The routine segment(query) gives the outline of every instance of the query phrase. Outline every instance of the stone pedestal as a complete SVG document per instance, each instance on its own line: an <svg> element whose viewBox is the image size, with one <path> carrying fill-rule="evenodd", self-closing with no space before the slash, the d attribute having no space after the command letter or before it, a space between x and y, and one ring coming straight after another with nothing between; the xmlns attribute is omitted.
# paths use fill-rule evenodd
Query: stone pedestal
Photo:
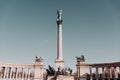
<svg viewBox="0 0 120 80"><path fill-rule="evenodd" d="M74 80L74 76L68 76L64 75L60 75L58 76L54 77L56 76L48 76L48 79L46 80Z"/></svg>
<svg viewBox="0 0 120 80"><path fill-rule="evenodd" d="M55 69L57 72L58 68L63 69L64 67L64 60L55 59L57 60L55 61L56 67Z"/></svg>
<svg viewBox="0 0 120 80"><path fill-rule="evenodd" d="M43 64L40 60L40 62L35 62L34 69L35 69L34 80L43 80Z"/></svg>
<svg viewBox="0 0 120 80"><path fill-rule="evenodd" d="M55 80L74 80L74 77L72 76L68 76L61 75L57 76L57 79Z"/></svg>
<svg viewBox="0 0 120 80"><path fill-rule="evenodd" d="M76 65L77 69L77 71L78 77L79 77L85 74L86 65L85 67L84 64L85 66L85 62L80 62L80 63Z"/></svg>
<svg viewBox="0 0 120 80"><path fill-rule="evenodd" d="M47 80L56 80L55 76L48 76Z"/></svg>

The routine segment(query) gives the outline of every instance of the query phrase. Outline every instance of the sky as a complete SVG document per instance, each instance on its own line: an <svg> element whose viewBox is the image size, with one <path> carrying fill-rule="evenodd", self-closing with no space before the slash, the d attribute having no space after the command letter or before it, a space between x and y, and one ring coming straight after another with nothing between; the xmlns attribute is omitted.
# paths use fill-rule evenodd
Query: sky
<svg viewBox="0 0 120 80"><path fill-rule="evenodd" d="M119 62L120 60L120 6L120 0L0 0L0 62L12 63L21 64L34 64L35 56L42 57L45 68L47 68L48 65L55 66L55 61L57 54L57 25L56 21L57 17L57 10L62 9L63 29L63 56L65 63L65 67L70 67L76 70L76 56L79 56L84 55L85 57L86 63L96 63L115 62Z"/></svg>

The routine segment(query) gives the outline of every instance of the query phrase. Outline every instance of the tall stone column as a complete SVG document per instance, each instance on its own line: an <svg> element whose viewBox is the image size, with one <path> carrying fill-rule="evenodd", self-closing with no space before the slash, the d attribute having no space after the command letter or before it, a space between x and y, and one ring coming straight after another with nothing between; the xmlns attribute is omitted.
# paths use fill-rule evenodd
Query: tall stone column
<svg viewBox="0 0 120 80"><path fill-rule="evenodd" d="M61 16L62 14L62 10L58 10L57 12L58 16L57 21L58 28L57 33L57 59L55 61L56 65L56 69L61 68L65 67L64 66L64 61L62 55L62 20Z"/></svg>

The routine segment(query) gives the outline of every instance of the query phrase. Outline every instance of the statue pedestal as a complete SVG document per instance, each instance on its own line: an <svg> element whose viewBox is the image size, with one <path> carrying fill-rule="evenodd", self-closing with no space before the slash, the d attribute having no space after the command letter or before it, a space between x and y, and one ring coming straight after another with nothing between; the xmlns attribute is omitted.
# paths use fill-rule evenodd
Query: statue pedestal
<svg viewBox="0 0 120 80"><path fill-rule="evenodd" d="M64 67L64 60L55 59L57 60L55 62L56 66L55 70L57 71L59 67L60 68L63 69Z"/></svg>
<svg viewBox="0 0 120 80"><path fill-rule="evenodd" d="M34 68L35 66L34 70L35 68L34 80L43 80L43 63L40 61L36 62L35 62Z"/></svg>

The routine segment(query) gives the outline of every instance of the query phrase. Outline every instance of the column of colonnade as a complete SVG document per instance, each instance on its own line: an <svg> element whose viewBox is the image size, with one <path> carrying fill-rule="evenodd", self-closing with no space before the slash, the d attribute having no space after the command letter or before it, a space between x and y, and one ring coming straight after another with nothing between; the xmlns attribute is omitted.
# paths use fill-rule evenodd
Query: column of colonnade
<svg viewBox="0 0 120 80"><path fill-rule="evenodd" d="M97 67L99 66L95 67L89 67L89 71L90 75L88 76L90 76L90 80L93 80L94 77L96 80L100 79L103 80L106 78L109 79L114 79L114 80L118 78L118 74L120 74L120 66L119 68L118 66L119 69L116 68L118 67L107 66L108 67L104 66L106 67ZM92 68L93 70L93 68L96 70L93 72ZM101 71L98 70L101 69Z"/></svg>
<svg viewBox="0 0 120 80"><path fill-rule="evenodd" d="M11 80L15 79L16 80L20 80L18 79L22 80L26 79L27 80L34 79L34 69L30 68L18 67L6 67L4 66L0 68L0 79L5 80Z"/></svg>

